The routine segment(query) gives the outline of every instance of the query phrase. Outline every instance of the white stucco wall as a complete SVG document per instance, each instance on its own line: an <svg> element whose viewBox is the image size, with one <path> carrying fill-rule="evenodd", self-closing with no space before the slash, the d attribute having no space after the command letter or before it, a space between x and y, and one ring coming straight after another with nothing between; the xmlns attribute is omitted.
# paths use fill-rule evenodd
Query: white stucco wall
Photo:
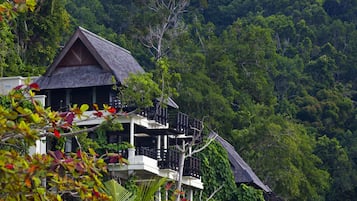
<svg viewBox="0 0 357 201"><path fill-rule="evenodd" d="M19 76L16 76L12 77L1 77L0 80L0 94L3 95L7 94L10 90L19 85L24 84L27 79L30 79L30 82L32 82L38 78L39 77L31 77L27 78Z"/></svg>

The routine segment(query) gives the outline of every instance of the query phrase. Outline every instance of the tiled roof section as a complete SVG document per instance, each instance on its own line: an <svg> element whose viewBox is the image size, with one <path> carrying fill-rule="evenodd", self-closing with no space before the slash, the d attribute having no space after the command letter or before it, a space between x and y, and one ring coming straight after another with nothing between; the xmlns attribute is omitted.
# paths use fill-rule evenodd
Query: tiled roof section
<svg viewBox="0 0 357 201"><path fill-rule="evenodd" d="M36 81L40 86L41 90L42 89L71 88L97 86L114 84L112 80L113 75L119 83L123 83L124 79L128 77L130 73L143 73L144 71L129 51L83 28L79 27L48 69L45 74ZM99 64L99 66L87 65L89 66L71 66L67 67L65 66L57 67L65 57L77 40L80 40Z"/></svg>
<svg viewBox="0 0 357 201"><path fill-rule="evenodd" d="M79 27L79 29L81 32L92 46L94 50L100 56L110 69L113 73L118 81L122 83L124 79L128 77L130 73L143 73L144 71L142 68L134 58L129 51L109 41L83 28Z"/></svg>
<svg viewBox="0 0 357 201"><path fill-rule="evenodd" d="M38 83L41 89L50 89L71 88L87 87L98 86L112 85L114 84L112 80L112 74L108 72L104 71L104 70L97 66L79 66L81 67L60 68L59 70L55 70L50 76L42 76L34 82Z"/></svg>
<svg viewBox="0 0 357 201"><path fill-rule="evenodd" d="M260 180L256 175L251 168L241 157L236 151L233 146L224 139L218 135L215 140L220 143L223 147L227 151L229 160L232 166L232 170L235 178L235 182L238 183L242 183L253 184L266 192L271 192L271 189ZM212 137L218 134L212 133L211 132L210 137Z"/></svg>

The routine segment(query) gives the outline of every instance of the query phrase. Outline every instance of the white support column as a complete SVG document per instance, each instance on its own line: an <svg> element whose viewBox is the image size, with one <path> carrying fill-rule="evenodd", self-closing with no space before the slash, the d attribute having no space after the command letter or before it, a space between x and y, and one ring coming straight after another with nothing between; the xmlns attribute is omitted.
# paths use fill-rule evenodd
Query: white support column
<svg viewBox="0 0 357 201"><path fill-rule="evenodd" d="M72 137L68 137L66 138L65 147L65 154L69 154L73 151L72 148Z"/></svg>
<svg viewBox="0 0 357 201"><path fill-rule="evenodd" d="M160 155L161 149L161 136L157 136L157 158L160 159L161 157L161 153Z"/></svg>
<svg viewBox="0 0 357 201"><path fill-rule="evenodd" d="M168 147L168 137L166 134L164 137L164 149L167 149Z"/></svg>
<svg viewBox="0 0 357 201"><path fill-rule="evenodd" d="M193 195L193 189L191 189L187 192L187 196L188 200L193 201L194 196Z"/></svg>
<svg viewBox="0 0 357 201"><path fill-rule="evenodd" d="M36 140L36 144L35 145L30 147L29 149L29 153L30 155L37 154L46 154L47 150L46 149L46 137L43 137L38 140ZM36 95L35 97L34 95L34 99L39 102L43 106L45 106L46 96L47 95Z"/></svg>
<svg viewBox="0 0 357 201"><path fill-rule="evenodd" d="M35 145L30 147L29 150L29 155L38 154L46 154L47 150L46 149L46 137L43 137L39 140L37 140Z"/></svg>
<svg viewBox="0 0 357 201"><path fill-rule="evenodd" d="M134 128L135 130L134 124L134 120L132 116L130 119L130 131L129 136L130 134L129 138L130 136L130 143L134 148L135 143L134 142Z"/></svg>
<svg viewBox="0 0 357 201"><path fill-rule="evenodd" d="M132 116L130 119L130 131L129 133L130 137L129 135L130 141L130 146L131 144L133 148L128 148L128 159L130 164L134 164L135 158L134 160L135 156L135 149L134 144L135 146L134 137L134 128L135 130L134 120ZM132 170L129 170L129 174L132 174Z"/></svg>
<svg viewBox="0 0 357 201"><path fill-rule="evenodd" d="M155 198L156 197L155 201L162 201L161 194L161 187L155 194L156 194Z"/></svg>

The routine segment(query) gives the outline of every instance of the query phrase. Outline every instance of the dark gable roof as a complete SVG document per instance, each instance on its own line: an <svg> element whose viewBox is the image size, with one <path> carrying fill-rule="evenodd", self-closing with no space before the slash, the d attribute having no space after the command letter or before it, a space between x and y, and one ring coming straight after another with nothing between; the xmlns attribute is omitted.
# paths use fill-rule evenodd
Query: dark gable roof
<svg viewBox="0 0 357 201"><path fill-rule="evenodd" d="M227 151L229 160L232 166L232 170L235 178L235 182L238 183L254 184L256 186L260 188L266 192L272 192L270 188L261 181L256 175L250 167L240 156L235 150L233 146L221 137L218 135L216 138L215 140L220 143L223 147ZM210 137L211 138L215 135L217 135L216 133L212 133L211 132Z"/></svg>
<svg viewBox="0 0 357 201"><path fill-rule="evenodd" d="M143 73L144 71L128 50L125 49L83 28L79 27L63 49L43 76L40 77L36 82L40 85L41 89L71 88L108 85L113 85L112 76L114 76L118 82L122 83L124 79L128 77L130 73ZM68 67L64 66L58 67L64 57L65 57L77 40L81 41L95 59L100 66L86 65L88 66L72 66Z"/></svg>

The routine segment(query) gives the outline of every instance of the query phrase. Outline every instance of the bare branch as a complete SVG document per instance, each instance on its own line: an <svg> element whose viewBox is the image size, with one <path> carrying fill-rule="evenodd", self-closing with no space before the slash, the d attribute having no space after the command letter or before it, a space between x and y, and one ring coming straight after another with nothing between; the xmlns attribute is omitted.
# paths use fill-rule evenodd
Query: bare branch
<svg viewBox="0 0 357 201"><path fill-rule="evenodd" d="M180 146L176 144L176 148L179 152L184 153L185 153L186 150L185 149L180 147Z"/></svg>
<svg viewBox="0 0 357 201"><path fill-rule="evenodd" d="M214 192L205 200L207 201L213 198L213 196L223 188L223 185L220 186L220 187L214 190Z"/></svg>
<svg viewBox="0 0 357 201"><path fill-rule="evenodd" d="M211 138L210 138L208 142L206 142L204 146L203 146L198 149L193 150L192 152L187 154L185 157L186 159L186 157L190 157L195 154L199 152L200 152L207 147L216 139L218 135L216 134Z"/></svg>
<svg viewBox="0 0 357 201"><path fill-rule="evenodd" d="M8 146L13 147L16 149L21 150L22 148L14 144L4 143L1 142L0 145L4 146Z"/></svg>
<svg viewBox="0 0 357 201"><path fill-rule="evenodd" d="M185 9L189 3L188 0L172 0L168 1L160 0L156 0L147 5L149 9L158 14L161 15L161 22L153 26L148 26L148 34L144 37L142 42L144 46L150 49L154 49L156 53L155 58L158 59L162 57L168 51L164 47L165 40L164 38L165 34L167 36L170 29L174 30L178 28L179 18L180 15L185 12Z"/></svg>

